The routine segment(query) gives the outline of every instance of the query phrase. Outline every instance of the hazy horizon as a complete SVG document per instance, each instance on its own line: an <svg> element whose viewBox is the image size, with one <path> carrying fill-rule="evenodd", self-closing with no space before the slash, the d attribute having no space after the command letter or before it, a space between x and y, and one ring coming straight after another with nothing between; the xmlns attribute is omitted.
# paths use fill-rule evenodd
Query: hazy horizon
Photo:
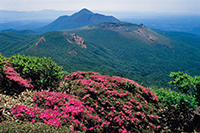
<svg viewBox="0 0 200 133"><path fill-rule="evenodd" d="M81 10L82 8L86 8L93 11L99 11L104 13L107 12L132 12L147 13L151 12L152 13L160 13L179 14L196 15L200 15L200 1L198 0L103 0L99 1L95 0L72 0L74 1L68 0L17 0L19 1L13 0L3 0L1 1L0 2L0 10L19 11L39 11L46 10L67 11L76 11L74 12Z"/></svg>
<svg viewBox="0 0 200 133"><path fill-rule="evenodd" d="M65 15L69 16L79 11L84 8L86 8L94 13L102 14L108 16L112 16L120 20L133 23L138 24L142 23L151 28L165 30L177 31L181 31L200 34L199 30L195 31L200 27L199 23L200 17L200 0L103 0L99 1L95 0L75 0L71 1L67 0L17 0L0 0L0 23L3 25L0 25L0 30L5 29L18 29L16 30L25 29L29 29L29 28L33 30L46 25L52 22L61 16Z"/></svg>
<svg viewBox="0 0 200 133"><path fill-rule="evenodd" d="M60 11L62 10L49 9L45 9L38 11L18 11L4 10L0 10L0 18L1 18L0 22L9 21L14 21L28 20L32 21L33 20L51 21L56 19L61 16L66 15L70 16L71 15L79 11L84 8L85 8L93 12L94 13L103 14L103 15L116 17L116 18L121 20L128 19L146 19L163 18L168 17L187 16L200 16L200 14L190 14L178 13L160 12L148 12L130 11L111 11L97 10L93 10L86 8L88 7L84 7L78 10L66 10Z"/></svg>

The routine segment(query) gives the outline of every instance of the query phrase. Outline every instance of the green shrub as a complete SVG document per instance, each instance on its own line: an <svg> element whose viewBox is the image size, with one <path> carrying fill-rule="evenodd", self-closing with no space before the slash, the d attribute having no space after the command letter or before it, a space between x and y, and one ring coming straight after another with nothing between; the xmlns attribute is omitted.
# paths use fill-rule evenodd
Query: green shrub
<svg viewBox="0 0 200 133"><path fill-rule="evenodd" d="M192 94L191 90L194 86L193 81L193 77L192 77L189 75L185 73L178 71L180 72L172 72L170 73L170 77L174 78L173 79L170 83L169 81L170 84L174 85L175 90L176 89L179 89L182 93L191 95Z"/></svg>
<svg viewBox="0 0 200 133"><path fill-rule="evenodd" d="M190 108L197 108L198 106L197 102L194 97L188 96L190 95L182 94L182 93L169 90L161 89L159 89L155 91L155 94L158 95L158 100L159 98L162 102L164 104L168 107L170 108L172 106L178 106L183 107L181 106L186 106ZM183 109L180 109L180 113L182 110Z"/></svg>
<svg viewBox="0 0 200 133"><path fill-rule="evenodd" d="M57 65L54 61L53 62L49 56L49 58L43 57L45 58L40 58L32 56L28 56L17 54L18 55L11 56L8 60L8 62L12 64L14 69L22 75L22 77L26 78L30 78L32 80L31 84L33 85L35 89L47 89L47 87L54 87L58 86L58 83L61 78L63 75L61 71L62 71L62 67Z"/></svg>
<svg viewBox="0 0 200 133"><path fill-rule="evenodd" d="M0 72L2 70L5 65L3 62L4 62L6 58L5 57L1 55L1 52L0 54Z"/></svg>
<svg viewBox="0 0 200 133"><path fill-rule="evenodd" d="M181 94L180 92L177 92L169 90L161 89L157 89L156 91L155 89L155 94L158 95L158 99L160 100L162 108L162 110L160 113L161 119L160 119L162 128L163 127L165 127L165 130L169 130L172 132L191 132L193 129L192 122L194 111L198 106L197 102L195 99L195 98L185 94Z"/></svg>
<svg viewBox="0 0 200 133"><path fill-rule="evenodd" d="M200 76L197 76L193 77L185 73L181 72L171 72L170 76L174 79L170 82L169 83L173 85L174 85L175 88L180 90L183 93L189 95L194 96L198 102L198 105L200 105Z"/></svg>

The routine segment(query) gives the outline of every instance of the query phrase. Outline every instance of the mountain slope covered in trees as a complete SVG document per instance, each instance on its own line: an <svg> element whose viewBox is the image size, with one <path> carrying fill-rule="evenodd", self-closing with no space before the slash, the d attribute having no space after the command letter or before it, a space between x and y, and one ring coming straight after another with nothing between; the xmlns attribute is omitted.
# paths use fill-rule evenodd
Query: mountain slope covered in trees
<svg viewBox="0 0 200 133"><path fill-rule="evenodd" d="M44 56L50 57L59 64L63 66L65 70L71 72L79 70L88 71L97 71L103 74L117 75L130 78L146 86L153 85L168 86L167 82L170 80L169 75L171 71L184 71L188 73L199 75L199 59L200 51L194 46L178 38L174 38L160 34L150 29L142 24L138 25L129 23L119 22L107 22L86 26L81 28L62 31L49 32L23 41L15 41L6 49L1 49L1 53L6 56L10 56L17 53L28 55L43 57Z"/></svg>

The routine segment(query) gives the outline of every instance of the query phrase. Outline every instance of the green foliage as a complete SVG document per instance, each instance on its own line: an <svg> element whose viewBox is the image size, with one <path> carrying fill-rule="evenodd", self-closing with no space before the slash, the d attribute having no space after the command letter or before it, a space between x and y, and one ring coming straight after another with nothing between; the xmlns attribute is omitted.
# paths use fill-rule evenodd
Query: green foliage
<svg viewBox="0 0 200 133"><path fill-rule="evenodd" d="M3 56L2 55L0 52L0 72L2 69L5 65L4 63L3 65L3 60L4 62L6 58Z"/></svg>
<svg viewBox="0 0 200 133"><path fill-rule="evenodd" d="M161 116L160 120L162 124L161 125L162 127L166 127L168 128L164 130L169 130L172 132L181 132L179 131L186 132L191 132L192 128L193 130L192 123L192 122L194 111L198 106L198 103L195 98L185 94L181 94L180 92L177 92L169 90L161 89L157 89L156 91L155 89L155 94L158 95L158 99L159 99L162 107L162 111L160 112L159 116Z"/></svg>
<svg viewBox="0 0 200 133"><path fill-rule="evenodd" d="M170 84L174 85L175 88L179 89L182 93L187 94L191 94L192 92L191 93L191 88L195 87L194 86L193 82L193 78L189 75L186 73L180 72L180 71L178 72L171 72L170 75L173 79L170 83L169 81Z"/></svg>
<svg viewBox="0 0 200 133"><path fill-rule="evenodd" d="M177 110L181 111L179 112L182 113L186 112L188 111L184 109L187 108L194 108L194 109L198 107L198 103L194 97L184 94L182 94L182 93L169 90L161 89L159 89L155 91L155 94L158 95L158 99L160 99L165 106L169 107L169 108L173 106L178 107Z"/></svg>
<svg viewBox="0 0 200 133"><path fill-rule="evenodd" d="M197 76L193 77L185 73L178 71L180 72L171 72L170 76L174 79L170 82L169 83L173 85L174 85L175 88L179 89L182 93L190 95L195 97L196 99L199 103L200 105L200 76Z"/></svg>
<svg viewBox="0 0 200 133"><path fill-rule="evenodd" d="M194 91L194 96L195 94L196 99L199 103L200 106L200 76L196 76L194 77L193 77Z"/></svg>
<svg viewBox="0 0 200 133"><path fill-rule="evenodd" d="M8 62L12 64L15 70L16 70L20 73L25 77L27 78L31 78L32 82L32 85L37 89L42 87L44 89L48 87L57 86L59 81L63 75L61 74L62 72L62 66L57 66L57 65L54 61L53 62L49 56L49 58L43 57L45 58L40 58L32 56L28 56L17 54L18 55L11 56L8 60Z"/></svg>

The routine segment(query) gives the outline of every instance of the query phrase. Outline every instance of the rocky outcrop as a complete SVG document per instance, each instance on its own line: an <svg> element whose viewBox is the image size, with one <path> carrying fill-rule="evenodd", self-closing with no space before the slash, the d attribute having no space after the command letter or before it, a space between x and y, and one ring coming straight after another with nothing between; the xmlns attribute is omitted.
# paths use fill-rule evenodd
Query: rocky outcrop
<svg viewBox="0 0 200 133"><path fill-rule="evenodd" d="M41 37L37 43L34 45L36 46L40 43L44 41L46 41L44 37Z"/></svg>
<svg viewBox="0 0 200 133"><path fill-rule="evenodd" d="M142 27L137 29L138 30L132 31L134 32L141 35L142 36L143 36L148 39L148 40L152 42L156 42L159 43L158 40L158 38L146 32L144 24Z"/></svg>
<svg viewBox="0 0 200 133"><path fill-rule="evenodd" d="M74 40L77 44L83 46L81 47L87 49L87 47L84 43L84 39L81 37L80 37L74 33L69 34L73 37L73 42Z"/></svg>

